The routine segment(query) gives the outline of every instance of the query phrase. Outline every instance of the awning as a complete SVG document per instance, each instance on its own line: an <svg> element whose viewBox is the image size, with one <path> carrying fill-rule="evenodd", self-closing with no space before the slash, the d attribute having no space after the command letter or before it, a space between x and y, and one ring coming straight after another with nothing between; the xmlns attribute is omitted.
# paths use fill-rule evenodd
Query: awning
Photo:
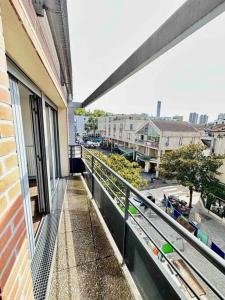
<svg viewBox="0 0 225 300"><path fill-rule="evenodd" d="M148 162L150 161L151 157L143 154L144 153L141 153L137 151L136 150L136 155L139 161Z"/></svg>
<svg viewBox="0 0 225 300"><path fill-rule="evenodd" d="M122 154L123 155L127 157L132 157L135 150L129 148L123 147L118 147L118 148Z"/></svg>

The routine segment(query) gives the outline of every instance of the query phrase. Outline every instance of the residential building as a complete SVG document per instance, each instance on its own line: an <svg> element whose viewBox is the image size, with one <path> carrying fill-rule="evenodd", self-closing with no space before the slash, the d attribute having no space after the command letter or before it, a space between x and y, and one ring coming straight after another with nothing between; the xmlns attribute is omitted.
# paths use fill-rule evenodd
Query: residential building
<svg viewBox="0 0 225 300"><path fill-rule="evenodd" d="M169 151L174 150L186 145L190 144L194 144L201 143L200 134L193 126L186 122L173 121L161 120L149 120L146 124L136 132L136 138L137 150L146 155L150 157L149 162L145 161L145 171L151 171L156 172L156 176L158 177L158 170L159 168L161 155Z"/></svg>
<svg viewBox="0 0 225 300"><path fill-rule="evenodd" d="M101 136L110 140L116 140L119 145L124 146L132 147L132 146L135 142L135 133L140 126L149 118L146 114L132 114L128 115L124 114L117 114L119 115L107 116L98 118L98 130Z"/></svg>
<svg viewBox="0 0 225 300"><path fill-rule="evenodd" d="M224 119L225 119L225 113L220 113L218 116L217 120Z"/></svg>
<svg viewBox="0 0 225 300"><path fill-rule="evenodd" d="M159 118L160 118L161 114L161 101L158 101L157 104L157 108L156 117Z"/></svg>
<svg viewBox="0 0 225 300"><path fill-rule="evenodd" d="M70 56L69 37L66 1L51 1L51 9L47 9L47 1L45 9L36 1L15 1L1 0L0 5L0 147L0 281L0 299L45 299L56 236L57 218L61 209L60 205L64 198L65 185L62 177L69 175L68 152L68 143L67 104L72 98L72 76Z"/></svg>
<svg viewBox="0 0 225 300"><path fill-rule="evenodd" d="M143 167L146 172L154 172L158 177L158 170L161 155L167 152L188 144L195 143L201 143L200 134L192 125L186 122L182 122L169 120L165 120L151 119L144 115L115 115L112 117L103 117L98 119L98 126L101 136L105 138L112 143L122 147L135 150L137 155L138 160L143 162Z"/></svg>
<svg viewBox="0 0 225 300"><path fill-rule="evenodd" d="M223 124L219 124L221 125L216 125L211 128L207 133L207 134L204 138L204 139L206 145L206 141L209 141L207 145L209 147L210 153L214 153L218 155L225 155L225 125ZM224 163L219 170L220 174L221 173L218 177L221 182L225 184L225 161L224 159Z"/></svg>
<svg viewBox="0 0 225 300"><path fill-rule="evenodd" d="M221 125L225 124L225 119L217 119L219 120L215 120L213 123L213 125Z"/></svg>
<svg viewBox="0 0 225 300"><path fill-rule="evenodd" d="M151 121L152 120L157 120L155 119L160 120L172 120L172 117L164 116L158 117L158 118L154 116L150 116Z"/></svg>
<svg viewBox="0 0 225 300"><path fill-rule="evenodd" d="M74 112L75 109L79 107L79 103L74 102L70 102L68 106L68 114L69 132L69 145L74 145L76 144L76 140L79 136L80 137L82 138L85 134L86 136L85 125L89 118L88 116L75 115Z"/></svg>
<svg viewBox="0 0 225 300"><path fill-rule="evenodd" d="M207 135L207 132L211 126L210 125L202 124L195 124L197 125L193 125L195 129L199 132L201 137L203 137Z"/></svg>
<svg viewBox="0 0 225 300"><path fill-rule="evenodd" d="M175 117L174 115L172 119L175 121L178 121L183 122L183 116L175 115Z"/></svg>
<svg viewBox="0 0 225 300"><path fill-rule="evenodd" d="M203 124L207 124L208 122L208 117L205 113L204 115L200 115L199 119L199 123L200 125Z"/></svg>
<svg viewBox="0 0 225 300"><path fill-rule="evenodd" d="M74 115L74 121L75 127L74 125L75 135L77 137L81 137L85 135L86 135L85 125L89 118L90 117L86 116Z"/></svg>
<svg viewBox="0 0 225 300"><path fill-rule="evenodd" d="M191 112L189 116L189 123L196 124L198 123L198 117L199 115L195 112Z"/></svg>

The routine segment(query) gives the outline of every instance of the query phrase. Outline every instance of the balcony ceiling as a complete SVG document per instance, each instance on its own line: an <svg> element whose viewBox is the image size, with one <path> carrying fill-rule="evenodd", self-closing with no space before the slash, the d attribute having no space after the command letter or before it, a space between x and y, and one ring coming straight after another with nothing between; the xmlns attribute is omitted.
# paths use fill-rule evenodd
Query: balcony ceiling
<svg viewBox="0 0 225 300"><path fill-rule="evenodd" d="M51 67L48 62L44 54L40 44L35 36L35 34L29 22L29 18L18 4L18 10L21 14L21 16L17 15L10 1L4 0L1 3L2 16L6 53L20 68L38 87L47 96L59 107L66 107L66 100L56 79L51 71ZM29 33L27 32L27 28L29 29Z"/></svg>

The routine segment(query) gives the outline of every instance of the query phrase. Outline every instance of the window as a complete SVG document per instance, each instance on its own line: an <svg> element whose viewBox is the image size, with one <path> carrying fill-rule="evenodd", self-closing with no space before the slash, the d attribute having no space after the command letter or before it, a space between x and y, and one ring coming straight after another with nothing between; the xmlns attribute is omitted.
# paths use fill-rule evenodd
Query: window
<svg viewBox="0 0 225 300"><path fill-rule="evenodd" d="M48 173L51 189L51 198L53 194L56 187L58 176L59 178L59 162L58 137L57 116L57 112L50 106L47 103L45 108L46 128L47 141L48 163L49 175Z"/></svg>
<svg viewBox="0 0 225 300"><path fill-rule="evenodd" d="M133 124L130 124L130 130L133 130Z"/></svg>
<svg viewBox="0 0 225 300"><path fill-rule="evenodd" d="M167 137L165 145L168 146L169 146L169 137Z"/></svg>

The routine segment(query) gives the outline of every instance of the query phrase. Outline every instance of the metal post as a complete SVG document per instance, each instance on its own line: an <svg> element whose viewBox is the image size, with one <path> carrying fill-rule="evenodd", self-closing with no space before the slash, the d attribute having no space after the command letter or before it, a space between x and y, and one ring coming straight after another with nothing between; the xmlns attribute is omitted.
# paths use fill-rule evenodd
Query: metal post
<svg viewBox="0 0 225 300"><path fill-rule="evenodd" d="M127 221L129 215L128 212L129 206L130 190L128 186L126 192L125 205L124 222L124 227L123 244L123 262L122 264L126 263L125 262L126 248L126 241L127 229L127 225L126 221Z"/></svg>
<svg viewBox="0 0 225 300"><path fill-rule="evenodd" d="M72 144L70 147L70 159L69 157L70 165L70 174L71 176L72 168Z"/></svg>
<svg viewBox="0 0 225 300"><path fill-rule="evenodd" d="M94 156L92 156L91 172L92 174L92 195L94 198Z"/></svg>

